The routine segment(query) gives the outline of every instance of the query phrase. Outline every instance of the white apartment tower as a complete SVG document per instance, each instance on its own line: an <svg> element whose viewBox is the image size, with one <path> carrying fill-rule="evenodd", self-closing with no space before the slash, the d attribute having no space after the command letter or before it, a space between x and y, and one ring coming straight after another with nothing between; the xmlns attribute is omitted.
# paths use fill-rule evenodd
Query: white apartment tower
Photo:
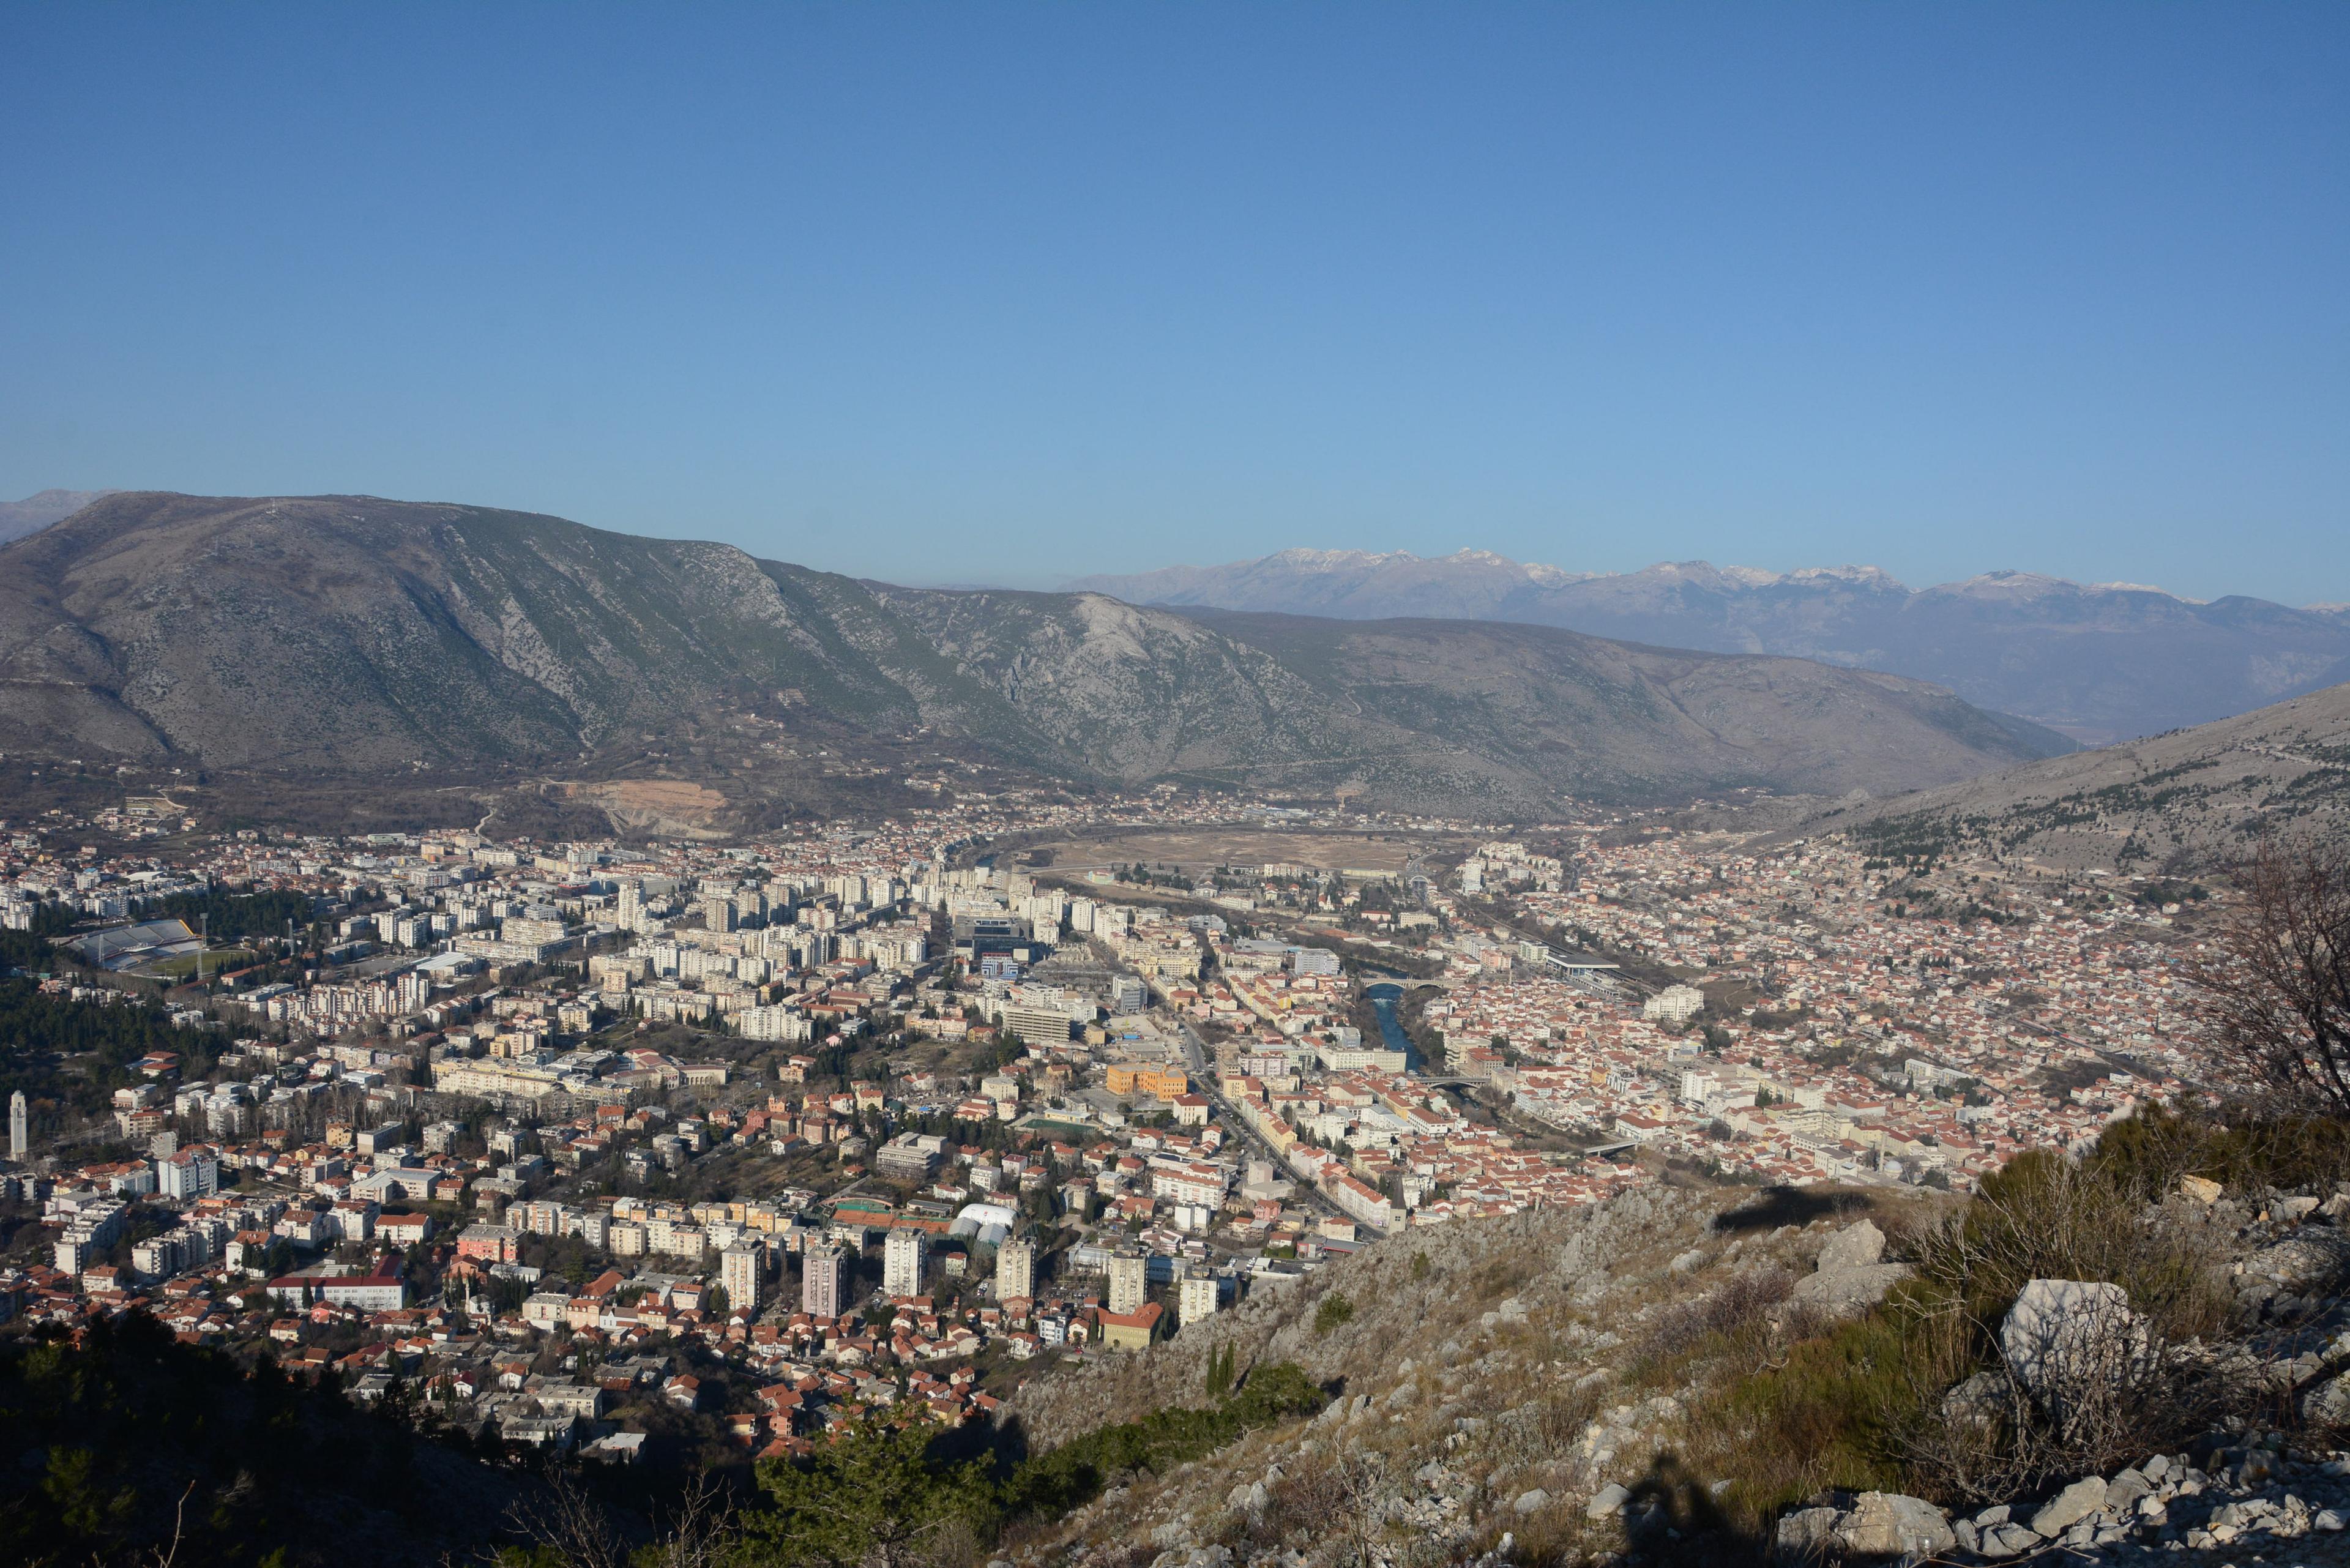
<svg viewBox="0 0 2350 1568"><path fill-rule="evenodd" d="M29 1149L29 1117L27 1096L20 1090L14 1093L11 1098L9 1116L10 1155L12 1159L20 1162L26 1158Z"/></svg>
<svg viewBox="0 0 2350 1568"><path fill-rule="evenodd" d="M1034 1297L1035 1270L1035 1244L1026 1240L1007 1240L999 1247L996 1256L995 1294L998 1301Z"/></svg>
<svg viewBox="0 0 2350 1568"><path fill-rule="evenodd" d="M1148 1260L1140 1253L1120 1252L1108 1260L1107 1311L1116 1314L1129 1314L1140 1310L1148 1297Z"/></svg>
<svg viewBox="0 0 2350 1568"><path fill-rule="evenodd" d="M901 1228L889 1231L884 1251L884 1292L892 1298L921 1295L927 1263L927 1235L919 1230Z"/></svg>
<svg viewBox="0 0 2350 1568"><path fill-rule="evenodd" d="M803 1261L801 1310L816 1318L837 1318L846 1304L847 1271L841 1249L819 1243L807 1247Z"/></svg>
<svg viewBox="0 0 2350 1568"><path fill-rule="evenodd" d="M179 1150L157 1163L158 1186L163 1197L188 1201L211 1196L218 1190L218 1160L207 1150L200 1147Z"/></svg>
<svg viewBox="0 0 2350 1568"><path fill-rule="evenodd" d="M726 1293L730 1312L747 1309L755 1314L761 1304L763 1252L759 1246L750 1242L737 1242L721 1254L721 1284Z"/></svg>
<svg viewBox="0 0 2350 1568"><path fill-rule="evenodd" d="M1191 1272L1183 1277L1179 1289L1178 1312L1178 1327L1188 1327L1217 1314L1220 1304L1219 1282L1212 1275L1203 1272Z"/></svg>

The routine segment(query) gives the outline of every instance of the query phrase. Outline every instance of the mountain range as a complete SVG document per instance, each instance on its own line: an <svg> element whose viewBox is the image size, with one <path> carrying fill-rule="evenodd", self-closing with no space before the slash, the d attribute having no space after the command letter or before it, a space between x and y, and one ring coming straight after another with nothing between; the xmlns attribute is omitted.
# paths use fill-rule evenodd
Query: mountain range
<svg viewBox="0 0 2350 1568"><path fill-rule="evenodd" d="M1066 587L1144 604L1370 618L1409 617L1486 619L1563 627L1606 638L1716 651L1777 654L1898 673L1943 685L1979 706L2024 716L2091 745L2208 722L2350 680L2350 606L2293 607L2236 595L2202 603L2136 584L2085 585L2011 570L1916 590L1875 568L1852 566L1782 572L1668 562L1628 574L1579 573L1471 549L1432 559L1404 553L1290 549L1253 561L1078 579Z"/></svg>
<svg viewBox="0 0 2350 1568"><path fill-rule="evenodd" d="M222 498L126 491L0 548L0 751L127 763L395 779L486 765L596 777L713 777L720 794L759 790L788 756L827 755L859 742L970 748L1038 775L1081 783L1215 782L1308 796L1523 818L1578 799L1633 801L1754 788L1841 794L1941 784L2067 748L2057 734L1982 711L1920 680L1792 659L1641 647L1543 626L1420 619L1390 622L1140 607L1097 594L911 589L761 560L726 545L614 535L541 514L352 496ZM737 741L723 767L666 738L692 715Z"/></svg>

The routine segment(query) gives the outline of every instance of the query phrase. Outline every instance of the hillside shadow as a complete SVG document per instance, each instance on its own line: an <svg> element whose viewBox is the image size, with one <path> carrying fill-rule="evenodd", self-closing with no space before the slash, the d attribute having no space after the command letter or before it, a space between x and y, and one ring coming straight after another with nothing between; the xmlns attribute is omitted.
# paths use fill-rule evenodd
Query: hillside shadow
<svg viewBox="0 0 2350 1568"><path fill-rule="evenodd" d="M1806 1189L1783 1186L1766 1189L1753 1200L1715 1216L1711 1228L1719 1233L1742 1233L1773 1230L1789 1225L1801 1228L1818 1219L1864 1215L1872 1206L1867 1195L1854 1191Z"/></svg>
<svg viewBox="0 0 2350 1568"><path fill-rule="evenodd" d="M1632 1485L1623 1511L1630 1560L1640 1563L1721 1564L1728 1568L1760 1567L1769 1561L1769 1542L1738 1527L1716 1504L1709 1490L1669 1450L1659 1453L1642 1480Z"/></svg>
<svg viewBox="0 0 2350 1568"><path fill-rule="evenodd" d="M941 1468L966 1463L975 1459L986 1460L991 1479L1000 1482L1008 1480L1018 1466L1031 1456L1031 1444L1022 1416L1014 1412L999 1422L973 1422L951 1428L933 1439L924 1457Z"/></svg>

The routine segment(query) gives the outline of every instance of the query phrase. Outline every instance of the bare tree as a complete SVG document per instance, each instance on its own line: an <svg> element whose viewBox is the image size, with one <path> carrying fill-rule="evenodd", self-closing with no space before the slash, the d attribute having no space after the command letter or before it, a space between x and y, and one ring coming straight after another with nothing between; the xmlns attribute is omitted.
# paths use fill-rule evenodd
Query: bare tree
<svg viewBox="0 0 2350 1568"><path fill-rule="evenodd" d="M1308 1548L1326 1547L1329 1563L1367 1568L1376 1561L1378 1545L1386 1534L1383 1456L1369 1451L1347 1449L1341 1437L1338 1449L1326 1461L1303 1469L1284 1480L1276 1496L1276 1532L1298 1536Z"/></svg>
<svg viewBox="0 0 2350 1568"><path fill-rule="evenodd" d="M732 1547L725 1525L723 1499L715 1482L706 1476L697 1478L684 1491L663 1533L649 1553L633 1548L585 1485L571 1473L557 1471L545 1495L513 1508L509 1521L532 1545L553 1552L567 1568L631 1568L631 1564L649 1564L650 1568L714 1568Z"/></svg>
<svg viewBox="0 0 2350 1568"><path fill-rule="evenodd" d="M2199 992L2198 1009L2218 1041L2288 1107L2350 1117L2350 845L2305 838L2291 841L2265 840L2241 879L2246 901L2223 929L2216 960L2189 966L2188 975Z"/></svg>

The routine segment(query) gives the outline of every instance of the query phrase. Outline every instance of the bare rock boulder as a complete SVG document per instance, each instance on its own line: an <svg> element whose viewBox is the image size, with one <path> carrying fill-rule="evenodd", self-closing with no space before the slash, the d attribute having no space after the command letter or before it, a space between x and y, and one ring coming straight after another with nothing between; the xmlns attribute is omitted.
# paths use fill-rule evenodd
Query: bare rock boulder
<svg viewBox="0 0 2350 1568"><path fill-rule="evenodd" d="M2031 1518L2031 1529L2041 1537L2053 1539L2106 1506L2107 1484L2102 1478L2092 1476L2072 1483L2046 1503Z"/></svg>
<svg viewBox="0 0 2350 1568"><path fill-rule="evenodd" d="M1836 1527L1842 1512L1834 1507L1814 1507L1790 1511L1777 1521L1773 1542L1773 1562L1793 1568L1802 1564L1805 1568L1825 1563L1837 1547Z"/></svg>
<svg viewBox="0 0 2350 1568"><path fill-rule="evenodd" d="M1815 1264L1820 1272L1879 1264L1882 1260L1887 1238L1873 1222L1865 1219L1835 1233L1822 1250Z"/></svg>
<svg viewBox="0 0 2350 1568"><path fill-rule="evenodd" d="M1892 1286L1908 1276L1910 1271L1906 1264L1876 1263L1821 1271L1798 1281L1793 1293L1793 1299L1835 1314L1856 1314L1882 1301Z"/></svg>
<svg viewBox="0 0 2350 1568"><path fill-rule="evenodd" d="M1944 1511L1924 1500L1901 1494L1866 1492L1856 1500L1854 1507L1838 1519L1834 1534L1847 1558L1916 1563L1940 1555L1956 1544L1956 1536Z"/></svg>

